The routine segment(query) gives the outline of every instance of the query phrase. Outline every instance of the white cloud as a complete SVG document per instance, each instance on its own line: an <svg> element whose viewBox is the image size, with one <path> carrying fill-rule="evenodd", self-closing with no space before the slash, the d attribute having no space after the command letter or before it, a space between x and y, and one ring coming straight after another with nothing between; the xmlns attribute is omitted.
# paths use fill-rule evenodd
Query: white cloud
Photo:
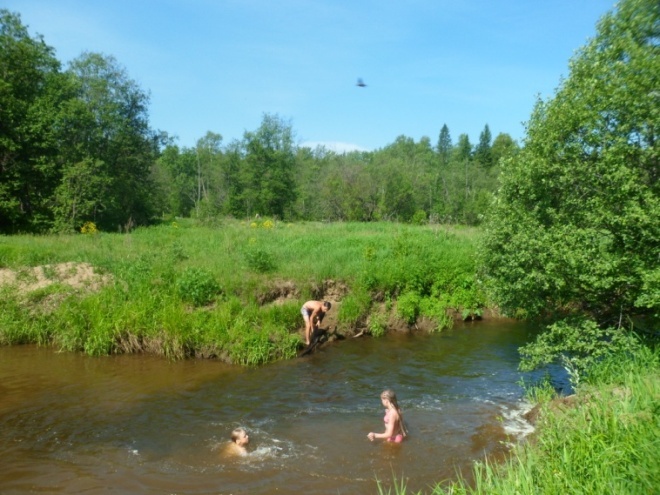
<svg viewBox="0 0 660 495"><path fill-rule="evenodd" d="M332 141L306 141L299 144L302 147L307 147L313 149L319 147L323 147L330 151L337 153L347 153L355 151L370 151L365 148L355 144L342 142Z"/></svg>

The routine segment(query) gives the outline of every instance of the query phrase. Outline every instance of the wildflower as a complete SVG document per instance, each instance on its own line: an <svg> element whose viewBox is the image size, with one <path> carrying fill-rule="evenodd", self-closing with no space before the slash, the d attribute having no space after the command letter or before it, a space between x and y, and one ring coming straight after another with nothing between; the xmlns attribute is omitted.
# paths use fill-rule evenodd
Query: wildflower
<svg viewBox="0 0 660 495"><path fill-rule="evenodd" d="M82 234L93 235L98 233L98 231L97 227L94 222L88 221L89 222L85 222L81 228L81 232Z"/></svg>

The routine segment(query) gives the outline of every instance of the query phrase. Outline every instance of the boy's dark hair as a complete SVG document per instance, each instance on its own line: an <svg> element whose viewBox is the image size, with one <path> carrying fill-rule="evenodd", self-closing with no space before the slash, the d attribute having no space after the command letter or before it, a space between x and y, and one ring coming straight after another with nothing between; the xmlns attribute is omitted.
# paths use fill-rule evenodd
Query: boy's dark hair
<svg viewBox="0 0 660 495"><path fill-rule="evenodd" d="M329 310L331 307L331 303L329 301L325 301L324 300L323 305L326 309L327 310Z"/></svg>

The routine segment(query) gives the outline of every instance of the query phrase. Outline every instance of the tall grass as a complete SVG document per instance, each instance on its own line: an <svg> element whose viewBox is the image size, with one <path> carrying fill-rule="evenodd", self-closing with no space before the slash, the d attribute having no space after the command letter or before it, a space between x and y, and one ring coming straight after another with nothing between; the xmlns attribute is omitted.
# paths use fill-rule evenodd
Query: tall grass
<svg viewBox="0 0 660 495"><path fill-rule="evenodd" d="M465 494L476 495L551 494L660 494L660 371L660 352L642 348L636 355L617 356L609 358L598 364L585 382L579 386L574 396L560 400L549 400L543 403L537 434L529 443L516 446L508 460L502 464L476 463L473 482L459 481L440 483L431 491L433 495ZM398 495L404 495L408 492L404 488L395 490Z"/></svg>
<svg viewBox="0 0 660 495"><path fill-rule="evenodd" d="M138 229L128 234L102 233L73 235L0 237L0 268L22 269L65 262L88 262L112 281L98 292L76 291L57 283L26 296L14 288L5 288L0 306L0 344L35 342L95 355L123 352L153 352L176 359L188 356L215 356L236 363L251 365L292 357L300 343L298 332L303 325L298 311L304 300L322 297L330 282L348 288L337 310L337 324L344 331L373 328L375 334L384 334L382 325L366 324L381 302L388 301L388 310L397 313L396 299L402 294L413 294L416 314L435 319L439 329L452 323L443 317L449 310L477 312L486 302L475 276L474 252L478 231L471 229L453 230L437 226L417 226L388 223L359 224L343 223L328 224L314 223L289 224L266 221L249 223L225 220L212 227L181 220L170 224ZM279 295L281 304L272 304Z"/></svg>

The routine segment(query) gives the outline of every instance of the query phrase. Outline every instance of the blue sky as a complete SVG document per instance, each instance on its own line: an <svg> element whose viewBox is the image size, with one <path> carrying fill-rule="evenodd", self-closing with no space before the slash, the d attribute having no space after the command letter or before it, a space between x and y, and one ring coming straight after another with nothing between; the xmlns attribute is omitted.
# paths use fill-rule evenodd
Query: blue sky
<svg viewBox="0 0 660 495"><path fill-rule="evenodd" d="M209 131L222 134L224 145L259 127L264 113L277 114L291 124L299 144L314 146L317 142L337 151L356 149L372 150L385 147L402 134L417 140L427 135L435 145L442 125L447 123L453 142L464 132L475 145L487 123L493 137L504 131L520 142L536 97L551 97L563 77L568 76L568 61L595 33L597 20L614 6L614 0L374 0L4 0L3 7L19 14L32 35L41 34L64 66L86 50L114 56L143 90L150 94L150 126L176 136L179 146L192 146ZM357 78L362 78L368 87L356 87Z"/></svg>

